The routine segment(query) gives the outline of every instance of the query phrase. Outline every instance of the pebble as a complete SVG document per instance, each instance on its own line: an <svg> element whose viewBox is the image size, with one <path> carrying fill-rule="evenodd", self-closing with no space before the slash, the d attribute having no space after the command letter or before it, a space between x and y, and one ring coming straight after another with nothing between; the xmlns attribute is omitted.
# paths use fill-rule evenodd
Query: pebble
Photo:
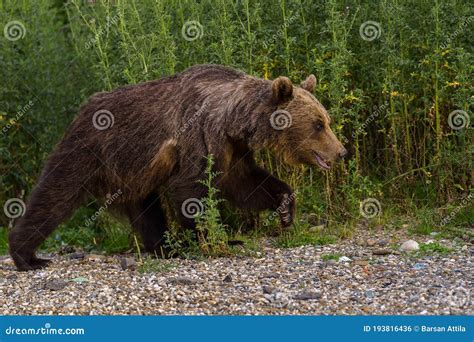
<svg viewBox="0 0 474 342"><path fill-rule="evenodd" d="M390 241L406 241L406 232L400 230L393 232L355 231L353 238L322 246L306 246L288 249L274 248L271 241L263 244L258 257L254 254L204 259L172 259L160 261L167 267L147 273L123 271L116 255L112 264L85 259L80 262L70 259L70 255L55 255L52 264L45 269L18 273L10 263L0 262L0 315L219 315L410 315L416 315L423 311L428 315L474 315L474 306L468 305L467 296L462 292L452 301L457 289L468 289L472 287L470 275L474 266L473 258L469 254L474 246L468 241L454 244L449 254L435 254L421 257L415 254L409 258L394 250L382 257L373 257L373 249L379 249L381 238ZM327 263L321 259L326 255L341 255L353 259L351 268L334 260ZM379 242L368 248L365 243L370 237ZM420 270L413 270L416 263L428 265ZM222 282L228 274L233 278L230 283ZM468 251L460 250L463 245L468 245ZM121 255L130 258L134 255ZM355 244L361 240L364 244Z"/></svg>
<svg viewBox="0 0 474 342"><path fill-rule="evenodd" d="M343 256L339 257L338 262L340 263L349 262L352 260L348 257L346 256Z"/></svg>
<svg viewBox="0 0 474 342"><path fill-rule="evenodd" d="M264 294L271 294L277 291L276 290L276 289L270 286L264 285L262 288Z"/></svg>
<svg viewBox="0 0 474 342"><path fill-rule="evenodd" d="M362 266L366 266L369 265L369 261L367 260L355 260L354 263L356 265Z"/></svg>
<svg viewBox="0 0 474 342"><path fill-rule="evenodd" d="M44 290L45 289L53 291L57 291L61 290L67 286L68 284L69 283L65 281L60 279L55 279L45 282L44 286Z"/></svg>
<svg viewBox="0 0 474 342"><path fill-rule="evenodd" d="M70 260L71 259L84 259L85 257L85 253L83 252L74 252L69 255Z"/></svg>
<svg viewBox="0 0 474 342"><path fill-rule="evenodd" d="M98 262L105 261L106 257L104 255L94 254L90 254L86 256L85 255L85 259L89 261L96 262Z"/></svg>
<svg viewBox="0 0 474 342"><path fill-rule="evenodd" d="M120 265L123 271L124 270L129 270L133 271L137 269L137 263L134 258L130 257L124 257L120 259Z"/></svg>
<svg viewBox="0 0 474 342"><path fill-rule="evenodd" d="M294 296L293 299L298 300L311 300L320 299L322 296L323 295L319 292L308 292L304 291L306 292L302 292Z"/></svg>
<svg viewBox="0 0 474 342"><path fill-rule="evenodd" d="M388 249L382 248L377 248L379 249L375 249L371 252L375 255L387 255L392 254L392 251Z"/></svg>
<svg viewBox="0 0 474 342"><path fill-rule="evenodd" d="M366 244L368 247L372 247L376 245L377 241L377 240L371 238L366 241Z"/></svg>
<svg viewBox="0 0 474 342"><path fill-rule="evenodd" d="M199 283L200 281L197 279L195 279L187 277L174 277L176 278L171 278L167 281L171 284L188 285L194 285Z"/></svg>
<svg viewBox="0 0 474 342"><path fill-rule="evenodd" d="M228 274L224 277L223 282L229 283L232 282L232 277L230 273Z"/></svg>
<svg viewBox="0 0 474 342"><path fill-rule="evenodd" d="M419 245L416 241L412 240L407 240L401 245L400 250L404 252L409 252L419 250Z"/></svg>
<svg viewBox="0 0 474 342"><path fill-rule="evenodd" d="M419 270L423 269L427 267L427 264L425 263L416 263L413 267L413 269L418 270Z"/></svg>

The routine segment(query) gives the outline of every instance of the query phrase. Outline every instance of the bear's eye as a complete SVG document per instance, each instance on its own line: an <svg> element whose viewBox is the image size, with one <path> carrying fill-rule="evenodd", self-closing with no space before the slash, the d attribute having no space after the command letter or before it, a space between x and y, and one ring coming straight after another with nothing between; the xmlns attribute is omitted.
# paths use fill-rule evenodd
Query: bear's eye
<svg viewBox="0 0 474 342"><path fill-rule="evenodd" d="M314 124L314 128L316 132L321 132L324 128L324 127L323 123L318 121L319 122L315 122Z"/></svg>

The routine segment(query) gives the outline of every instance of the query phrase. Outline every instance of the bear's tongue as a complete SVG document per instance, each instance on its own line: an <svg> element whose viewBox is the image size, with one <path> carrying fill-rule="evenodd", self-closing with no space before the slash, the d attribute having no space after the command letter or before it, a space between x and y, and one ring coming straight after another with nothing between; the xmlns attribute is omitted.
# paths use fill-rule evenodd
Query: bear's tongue
<svg viewBox="0 0 474 342"><path fill-rule="evenodd" d="M316 152L315 154L316 160L319 166L324 169L326 170L330 169L330 167Z"/></svg>

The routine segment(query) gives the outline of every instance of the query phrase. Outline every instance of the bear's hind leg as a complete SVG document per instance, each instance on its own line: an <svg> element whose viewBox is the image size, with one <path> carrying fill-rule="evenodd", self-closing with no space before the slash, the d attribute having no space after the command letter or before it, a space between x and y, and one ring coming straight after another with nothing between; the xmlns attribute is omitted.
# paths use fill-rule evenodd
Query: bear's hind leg
<svg viewBox="0 0 474 342"><path fill-rule="evenodd" d="M53 175L41 181L34 190L28 202L24 216L20 218L16 225L9 233L9 248L11 256L19 271L24 271L42 268L47 265L49 261L40 259L35 256L35 251L46 239L60 223L67 219L80 204L80 193L81 187L70 184L68 179L57 179Z"/></svg>
<svg viewBox="0 0 474 342"><path fill-rule="evenodd" d="M142 201L128 207L127 209L130 222L135 231L140 235L145 251L159 257L169 257L168 252L165 246L164 235L167 228L167 221L165 213L161 206L161 202L158 194L153 193L148 196Z"/></svg>

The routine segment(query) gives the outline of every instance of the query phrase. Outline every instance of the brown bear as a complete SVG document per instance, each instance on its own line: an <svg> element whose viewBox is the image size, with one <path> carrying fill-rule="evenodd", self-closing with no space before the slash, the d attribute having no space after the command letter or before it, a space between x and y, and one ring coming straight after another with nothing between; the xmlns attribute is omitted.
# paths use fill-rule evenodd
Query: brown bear
<svg viewBox="0 0 474 342"><path fill-rule="evenodd" d="M194 217L186 212L185 204L206 196L206 188L198 181L204 179L207 155L213 154L215 162L214 167L219 173L215 184L221 196L237 207L258 211L278 209L282 226L290 226L294 218L295 202L291 187L256 165L254 151L268 149L281 156L287 163L314 165L327 169L347 153L330 128L330 119L326 110L311 93L317 81L312 74L299 86L294 86L287 77L279 77L272 81L256 78L234 69L218 65L196 65L176 75L145 83L122 87L110 92L103 92L93 95L83 107L49 158L37 185L29 199L25 213L9 234L10 253L19 271L44 267L49 261L35 257L35 251L60 223L68 218L74 210L90 198L106 198L119 190L120 196L115 196L114 203L128 217L133 228L138 232L147 251L160 253L164 234L167 228L166 216L160 202L159 189L166 188L181 225L186 228L195 228Z"/></svg>

